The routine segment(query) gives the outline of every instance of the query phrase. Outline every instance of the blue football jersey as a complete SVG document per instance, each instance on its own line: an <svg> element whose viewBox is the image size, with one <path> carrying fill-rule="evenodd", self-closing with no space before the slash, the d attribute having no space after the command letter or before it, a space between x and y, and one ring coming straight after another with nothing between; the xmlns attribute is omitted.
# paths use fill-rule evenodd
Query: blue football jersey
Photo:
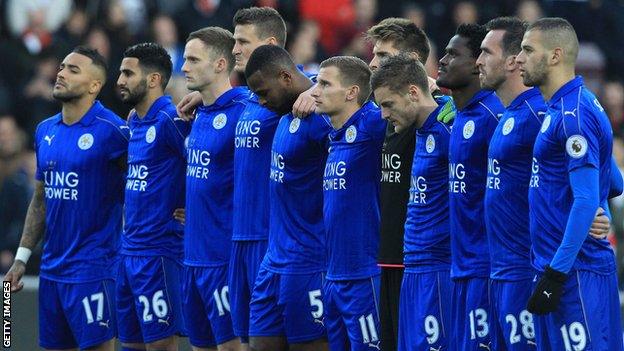
<svg viewBox="0 0 624 351"><path fill-rule="evenodd" d="M323 221L323 194L321 186L323 179L323 171L327 157L328 135L332 129L331 124L325 116L313 114L303 119L295 118L291 113L282 117L276 130L271 153L270 182L270 232L267 253L263 264L268 270L279 273L296 273L300 274L320 272L326 270L325 247L325 235Z"/></svg>
<svg viewBox="0 0 624 351"><path fill-rule="evenodd" d="M227 264L230 255L232 231L234 152L235 131L238 119L245 107L249 93L246 88L238 87L229 90L221 95L212 105L199 107L188 138L187 151L186 186L186 218L184 242L184 264L191 266L214 267Z"/></svg>
<svg viewBox="0 0 624 351"><path fill-rule="evenodd" d="M542 272L545 265L549 265L563 238L573 200L573 195L569 180L569 172L579 167L592 166L599 170L600 203L604 203L607 199L610 183L610 166L612 151L612 132L609 120L595 96L585 88L582 77L576 77L558 90L547 104L548 108L534 145L532 170L529 191L532 266ZM572 269L579 270L589 270L601 273L611 273L615 268L614 254L607 240L598 240L588 235L582 245Z"/></svg>
<svg viewBox="0 0 624 351"><path fill-rule="evenodd" d="M538 88L532 88L518 95L505 110L494 132L489 144L485 204L485 220L488 237L491 265L490 278L509 281L525 280L532 278L534 274L529 257L530 248L528 188L531 174L531 167L534 143L545 114L546 106Z"/></svg>
<svg viewBox="0 0 624 351"><path fill-rule="evenodd" d="M260 105L255 94L251 94L247 102L247 106L237 122L236 129L234 163L234 207L232 240L267 240L269 229L269 185L268 172L271 160L271 147L276 128L281 117Z"/></svg>
<svg viewBox="0 0 624 351"><path fill-rule="evenodd" d="M190 124L177 116L175 107L168 96L162 96L154 102L142 119L135 113L130 117L129 124L131 136L128 148L128 168L125 192L125 221L121 247L121 254L145 256L164 256L174 258L181 258L183 253L183 226L173 218L173 210L184 207L184 191L186 158L185 139L190 131Z"/></svg>
<svg viewBox="0 0 624 351"><path fill-rule="evenodd" d="M35 148L37 157L36 179L43 182L45 187L46 225L43 241L43 252L41 262L41 276L47 279L62 282L85 282L115 278L114 264L119 247L119 237L122 231L122 220L124 169L119 165L120 159L127 152L129 131L124 121L97 101L79 121L71 125L64 124L60 113L39 123L35 135Z"/></svg>
<svg viewBox="0 0 624 351"><path fill-rule="evenodd" d="M488 144L493 133L504 110L500 101L493 91L481 90L474 95L462 110L458 110L455 118L449 143L449 207L451 242L451 278L488 277L490 272L489 254L483 209L486 179L487 175L487 162Z"/></svg>
<svg viewBox="0 0 624 351"><path fill-rule="evenodd" d="M450 269L450 245L448 199L448 149L451 126L437 121L437 116L444 105L439 105L429 116L420 129L416 130L416 140L411 173L409 195L409 200L407 204L407 216L405 224L404 243L404 255L405 271L411 273L421 273Z"/></svg>
<svg viewBox="0 0 624 351"><path fill-rule="evenodd" d="M323 210L326 233L328 262L327 279L334 280L351 280L367 278L380 273L376 260L378 251L380 230L380 207L381 151L386 129L386 121L382 119L380 109L372 102L366 102L340 129L331 131L329 153L325 167L323 180L324 202Z"/></svg>

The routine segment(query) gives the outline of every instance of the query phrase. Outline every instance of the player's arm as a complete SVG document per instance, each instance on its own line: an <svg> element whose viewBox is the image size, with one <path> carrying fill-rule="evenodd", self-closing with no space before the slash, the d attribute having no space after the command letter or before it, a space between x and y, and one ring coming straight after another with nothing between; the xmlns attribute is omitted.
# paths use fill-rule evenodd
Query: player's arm
<svg viewBox="0 0 624 351"><path fill-rule="evenodd" d="M619 196L624 190L624 180L617 164L616 160L612 156L611 161L611 175L610 180L609 199Z"/></svg>
<svg viewBox="0 0 624 351"><path fill-rule="evenodd" d="M599 209L597 210L595 218L590 229L590 235L596 239L605 239L609 232L610 228L611 214L610 214L608 201L604 201ZM611 158L611 173L610 182L609 199L618 196L622 193L624 186L624 181L618 166L614 158Z"/></svg>
<svg viewBox="0 0 624 351"><path fill-rule="evenodd" d="M27 262L32 251L41 239L45 229L45 219L46 215L44 182L36 181L35 188L26 216L25 223L18 250L13 264L5 276L4 281L11 281L11 292L19 292L23 287L23 283L21 279L25 272Z"/></svg>
<svg viewBox="0 0 624 351"><path fill-rule="evenodd" d="M194 119L194 114L195 110L198 106L202 104L202 96L198 91L194 91L184 96L176 106L176 111L179 117L186 121L190 121Z"/></svg>
<svg viewBox="0 0 624 351"><path fill-rule="evenodd" d="M302 118L307 116L314 112L315 108L315 101L312 95L312 91L316 84L315 84L307 90L301 93L298 97L293 106L292 112L294 116L298 118Z"/></svg>
<svg viewBox="0 0 624 351"><path fill-rule="evenodd" d="M571 269L591 226L593 218L600 203L599 196L599 170L592 165L588 164L570 171L569 178L574 198L561 244L555 254L550 264L545 267L545 271L528 302L528 311L537 314L546 314L557 310L564 284L567 278L567 274Z"/></svg>

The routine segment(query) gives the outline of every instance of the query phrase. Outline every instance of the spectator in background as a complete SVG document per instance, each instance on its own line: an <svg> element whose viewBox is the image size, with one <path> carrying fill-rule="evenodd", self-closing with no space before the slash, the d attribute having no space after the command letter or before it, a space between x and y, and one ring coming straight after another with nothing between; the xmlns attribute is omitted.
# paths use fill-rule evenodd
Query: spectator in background
<svg viewBox="0 0 624 351"><path fill-rule="evenodd" d="M303 20L308 20L315 21L320 26L320 42L325 52L330 56L337 55L351 40L353 33L353 25L356 20L356 13L354 5L355 1L349 0L329 0L325 1L309 0L299 0L299 11Z"/></svg>
<svg viewBox="0 0 624 351"><path fill-rule="evenodd" d="M318 24L313 21L304 21L299 26L298 30L291 38L287 46L288 50L292 57L293 61L304 66L304 71L310 73L317 73L319 64L325 56L319 43L320 31Z"/></svg>
<svg viewBox="0 0 624 351"><path fill-rule="evenodd" d="M534 0L524 0L519 3L516 10L516 16L522 20L530 24L543 17L543 11L541 6L538 1Z"/></svg>
<svg viewBox="0 0 624 351"><path fill-rule="evenodd" d="M15 37L21 37L33 24L37 27L37 31L41 30L50 33L56 31L66 20L70 14L73 4L73 0L8 0L7 7L6 20L11 34ZM32 23L33 19L36 23Z"/></svg>
<svg viewBox="0 0 624 351"><path fill-rule="evenodd" d="M377 6L377 0L355 0L355 12L356 16L355 21L352 25L350 37L351 37L350 43L343 49L342 54L359 57L368 62L373 58L372 53L372 47L370 42L366 40L364 33L371 27L375 25L375 21L378 9Z"/></svg>
<svg viewBox="0 0 624 351"><path fill-rule="evenodd" d="M612 217L612 225L615 243L616 262L618 274L619 290L624 293L624 194L622 194L610 200L610 210ZM616 136L613 140L613 156L616 161L621 173L624 168L624 142L621 137Z"/></svg>
<svg viewBox="0 0 624 351"><path fill-rule="evenodd" d="M39 56L34 72L25 86L22 93L22 105L25 113L28 118L20 123L25 129L30 141L30 136L34 135L35 130L38 123L48 116L55 114L58 109L58 105L52 96L52 92L57 72L60 62L52 52L46 52Z"/></svg>
<svg viewBox="0 0 624 351"><path fill-rule="evenodd" d="M26 150L26 134L18 128L15 118L9 115L2 115L0 119L0 247L0 272L5 273L12 264L14 253L18 246L26 213L32 193L32 185L31 181L34 177L34 155Z"/></svg>
<svg viewBox="0 0 624 351"><path fill-rule="evenodd" d="M426 13L421 6L417 4L410 3L405 5L402 12L402 17L408 19L415 24L418 28L425 29L426 27Z"/></svg>
<svg viewBox="0 0 624 351"><path fill-rule="evenodd" d="M153 20L151 26L151 30L152 40L160 45L167 51L171 58L172 62L172 74L167 87L165 93L171 96L174 103L176 103L189 92L186 87L186 83L181 68L184 63L183 52L184 54L184 46L180 43L177 28L172 18L164 14L156 16Z"/></svg>
<svg viewBox="0 0 624 351"><path fill-rule="evenodd" d="M68 19L64 24L54 35L54 40L59 49L59 56L65 55L75 47L81 44L89 26L89 19L86 12L83 9L75 8L70 15Z"/></svg>
<svg viewBox="0 0 624 351"><path fill-rule="evenodd" d="M624 135L624 87L622 83L618 81L612 81L604 84L601 99L601 103L605 110L611 122L613 131L616 136L623 137Z"/></svg>

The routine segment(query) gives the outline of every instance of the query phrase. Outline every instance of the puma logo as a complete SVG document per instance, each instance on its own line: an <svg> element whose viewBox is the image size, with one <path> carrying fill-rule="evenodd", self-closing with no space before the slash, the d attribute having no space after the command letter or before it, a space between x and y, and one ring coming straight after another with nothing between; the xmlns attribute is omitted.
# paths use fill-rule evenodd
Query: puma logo
<svg viewBox="0 0 624 351"><path fill-rule="evenodd" d="M377 343L368 343L368 347L378 349L376 350L381 350L380 345L380 341L375 342Z"/></svg>
<svg viewBox="0 0 624 351"><path fill-rule="evenodd" d="M442 347L442 346L437 347L439 348L435 348L432 346L431 345L429 351L441 351Z"/></svg>
<svg viewBox="0 0 624 351"><path fill-rule="evenodd" d="M168 318L166 319L160 319L159 317L158 322L158 323L167 324L165 325L169 326Z"/></svg>
<svg viewBox="0 0 624 351"><path fill-rule="evenodd" d="M184 119L180 117L176 117L172 120L177 121L184 121Z"/></svg>
<svg viewBox="0 0 624 351"><path fill-rule="evenodd" d="M538 111L537 114L539 116L546 115L546 113L542 111Z"/></svg>
<svg viewBox="0 0 624 351"><path fill-rule="evenodd" d="M109 325L109 320L104 321L106 322L102 321L99 321L99 326L104 326L102 327L110 328Z"/></svg>
<svg viewBox="0 0 624 351"><path fill-rule="evenodd" d="M50 146L53 139L55 136L56 135L52 135L51 137L47 135L44 138L44 140L48 142L48 146L49 144Z"/></svg>
<svg viewBox="0 0 624 351"><path fill-rule="evenodd" d="M573 115L571 116L576 117L576 113L575 115L576 109L575 109L571 111L564 111L564 116L567 115Z"/></svg>
<svg viewBox="0 0 624 351"><path fill-rule="evenodd" d="M325 320L321 319L316 318L315 320L314 318L314 323L320 324L321 326L325 327L324 322L324 321Z"/></svg>
<svg viewBox="0 0 624 351"><path fill-rule="evenodd" d="M482 343L479 343L478 347L481 348L483 348L489 351L490 349L491 342L488 342L487 345Z"/></svg>
<svg viewBox="0 0 624 351"><path fill-rule="evenodd" d="M543 291L543 294L547 296L547 298L551 298L549 297L553 294L551 293L546 292L548 291Z"/></svg>
<svg viewBox="0 0 624 351"><path fill-rule="evenodd" d="M536 342L532 340L527 340L527 344L530 345L532 345L537 346Z"/></svg>

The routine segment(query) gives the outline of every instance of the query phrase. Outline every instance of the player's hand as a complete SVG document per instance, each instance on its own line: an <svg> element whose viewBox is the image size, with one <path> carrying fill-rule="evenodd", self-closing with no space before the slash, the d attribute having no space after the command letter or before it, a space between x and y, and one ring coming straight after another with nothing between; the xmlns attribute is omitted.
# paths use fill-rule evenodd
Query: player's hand
<svg viewBox="0 0 624 351"><path fill-rule="evenodd" d="M456 114L456 109L452 99L449 99L445 104L441 110L437 117L437 120L444 123L448 123L454 119Z"/></svg>
<svg viewBox="0 0 624 351"><path fill-rule="evenodd" d="M18 292L23 289L23 283L21 279L25 272L26 268L25 263L19 260L15 260L13 264L9 270L6 274L3 281L7 281L11 282L11 292L13 293Z"/></svg>
<svg viewBox="0 0 624 351"><path fill-rule="evenodd" d="M610 222L608 217L605 213L604 209L600 207L596 210L596 215L590 229L589 233L593 238L601 240L606 238L609 232L610 228Z"/></svg>
<svg viewBox="0 0 624 351"><path fill-rule="evenodd" d="M299 118L303 118L309 115L314 111L316 107L315 100L312 96L312 91L314 87L313 85L312 87L305 91L300 94L297 99L293 105L293 109L292 110L293 116Z"/></svg>
<svg viewBox="0 0 624 351"><path fill-rule="evenodd" d="M538 282L534 291L528 301L527 310L534 314L541 315L556 311L558 308L563 289L563 285L567 278L566 274L553 269L547 265L544 274Z"/></svg>
<svg viewBox="0 0 624 351"><path fill-rule="evenodd" d="M179 117L188 122L194 119L194 112L197 106L202 103L202 97L200 93L195 91L184 96L176 106L176 110Z"/></svg>
<svg viewBox="0 0 624 351"><path fill-rule="evenodd" d="M183 225L185 225L185 209L183 208L177 208L179 209L175 209L173 214L174 218L178 221Z"/></svg>

